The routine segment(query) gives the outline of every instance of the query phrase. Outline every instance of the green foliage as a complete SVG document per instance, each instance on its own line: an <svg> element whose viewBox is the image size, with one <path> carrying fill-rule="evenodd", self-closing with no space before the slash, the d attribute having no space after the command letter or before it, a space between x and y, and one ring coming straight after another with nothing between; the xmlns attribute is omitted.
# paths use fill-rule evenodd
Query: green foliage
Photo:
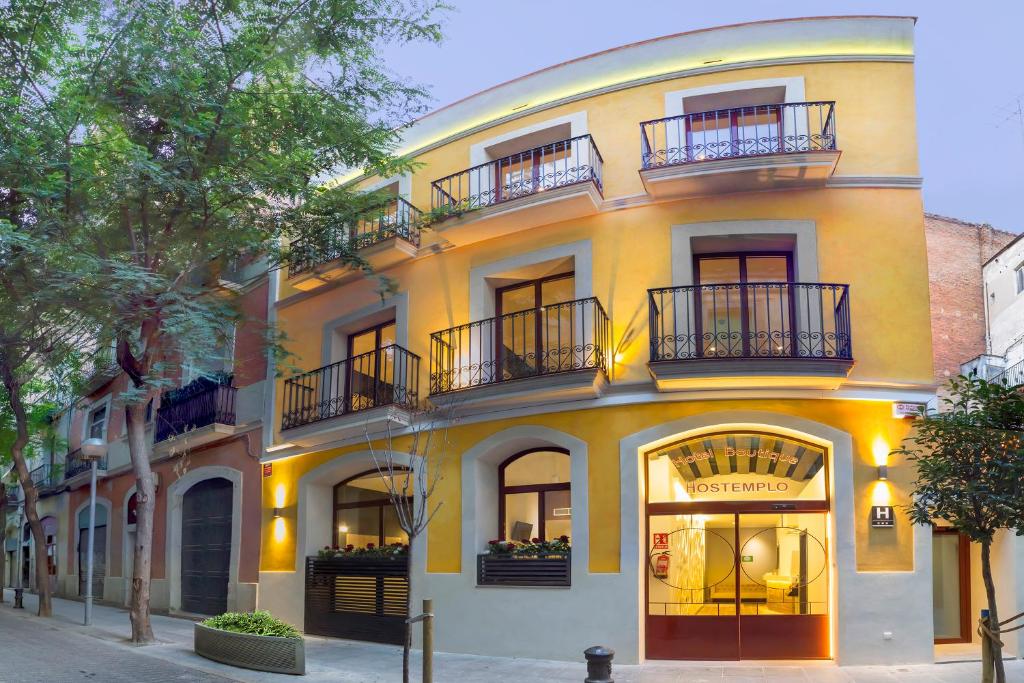
<svg viewBox="0 0 1024 683"><path fill-rule="evenodd" d="M99 338L117 341L119 362L134 383L134 393L122 398L134 403L166 385L181 359L213 357L224 345L230 324L247 322L225 282L240 263L264 262L271 269L286 261L291 240L325 241L380 206L382 198L322 182L349 168L388 176L410 167L393 153L403 127L423 111L424 90L391 73L378 57L380 45L439 40L438 4L430 0L251 0L223 3L159 0L135 3L41 2L0 6L0 25L14 29L0 34L0 205L8 206L8 236L18 231L36 241L48 240L65 255L60 268L76 286L63 291L93 294L100 305L89 308ZM337 256L354 267L368 267L349 246ZM279 336L267 329L267 344L275 347Z"/></svg>
<svg viewBox="0 0 1024 683"><path fill-rule="evenodd" d="M212 628L239 633L286 638L301 638L301 635L297 629L283 621L274 617L268 611L257 611L253 612L228 612L205 620L201 623L205 626Z"/></svg>
<svg viewBox="0 0 1024 683"><path fill-rule="evenodd" d="M975 542L990 541L997 529L1014 529L1018 535L1024 535L1024 431L1024 394L1020 387L1009 387L972 377L962 376L950 381L950 397L945 400L945 411L915 419L915 434L908 439L908 446L896 452L905 454L917 468L917 479L914 484L914 499L908 510L910 518L917 524L927 524L935 520L943 520Z"/></svg>

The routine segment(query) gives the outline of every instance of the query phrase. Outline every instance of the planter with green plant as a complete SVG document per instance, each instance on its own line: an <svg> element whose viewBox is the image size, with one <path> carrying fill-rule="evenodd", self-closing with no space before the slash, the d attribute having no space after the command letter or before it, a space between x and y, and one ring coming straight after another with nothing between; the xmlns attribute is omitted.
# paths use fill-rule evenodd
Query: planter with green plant
<svg viewBox="0 0 1024 683"><path fill-rule="evenodd" d="M250 612L229 612L195 624L194 637L194 649L197 654L212 660L231 665L261 671L302 675L305 671L304 641L298 630L265 611Z"/></svg>

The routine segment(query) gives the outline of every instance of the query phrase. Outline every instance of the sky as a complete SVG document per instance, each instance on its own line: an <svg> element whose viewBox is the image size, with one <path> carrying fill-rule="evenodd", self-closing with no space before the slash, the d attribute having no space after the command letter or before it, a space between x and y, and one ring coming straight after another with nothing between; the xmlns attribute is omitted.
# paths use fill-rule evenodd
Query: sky
<svg viewBox="0 0 1024 683"><path fill-rule="evenodd" d="M440 45L413 45L385 50L384 56L391 70L430 89L432 110L502 82L563 61L632 42L689 30L757 20L809 16L859 14L918 16L915 34L918 140L926 210L974 222L983 222L1014 232L1024 232L1024 34L1024 0L834 0L734 1L720 4L677 0L518 0L512 4L486 0L446 0L453 9L444 20L445 41Z"/></svg>

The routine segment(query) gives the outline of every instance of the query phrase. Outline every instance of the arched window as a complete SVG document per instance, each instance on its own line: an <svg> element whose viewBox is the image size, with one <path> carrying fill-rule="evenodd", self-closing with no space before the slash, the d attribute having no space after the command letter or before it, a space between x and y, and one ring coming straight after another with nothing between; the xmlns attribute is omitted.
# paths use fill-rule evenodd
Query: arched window
<svg viewBox="0 0 1024 683"><path fill-rule="evenodd" d="M397 514L388 495L387 487L380 473L375 469L357 475L341 482L334 487L333 509L334 529L334 544L341 548L350 545L363 548L369 543L383 545L408 542L407 536L400 526ZM411 495L413 490L408 471L404 470L395 474L397 490L407 490Z"/></svg>
<svg viewBox="0 0 1024 683"><path fill-rule="evenodd" d="M570 458L567 450L550 448L527 451L514 455L499 466L499 521L500 535L503 540L521 541L538 537L544 540L554 540L564 535L569 537L571 530L571 507Z"/></svg>

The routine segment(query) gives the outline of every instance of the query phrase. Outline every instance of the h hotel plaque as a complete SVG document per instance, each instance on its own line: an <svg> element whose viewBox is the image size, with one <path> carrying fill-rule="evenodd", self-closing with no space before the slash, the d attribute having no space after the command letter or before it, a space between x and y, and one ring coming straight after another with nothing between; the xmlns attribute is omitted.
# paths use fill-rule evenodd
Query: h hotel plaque
<svg viewBox="0 0 1024 683"><path fill-rule="evenodd" d="M871 510L870 527L882 528L895 527L895 518L894 511L892 506L872 506Z"/></svg>

